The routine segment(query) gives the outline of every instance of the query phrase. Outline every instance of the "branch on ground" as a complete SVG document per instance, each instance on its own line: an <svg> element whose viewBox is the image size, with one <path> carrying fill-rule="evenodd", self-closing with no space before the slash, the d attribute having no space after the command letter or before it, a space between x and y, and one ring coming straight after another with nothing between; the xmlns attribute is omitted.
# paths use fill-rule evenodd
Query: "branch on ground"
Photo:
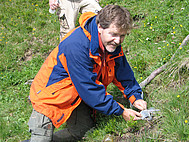
<svg viewBox="0 0 189 142"><path fill-rule="evenodd" d="M162 66L151 73L145 80L140 83L141 88L143 88L149 84L152 80L164 70L167 66L174 58L180 48L186 45L187 45L187 43L189 40L189 35L187 35L184 40L183 40L181 44L174 54L172 56L170 60L168 61L170 62L168 62Z"/></svg>

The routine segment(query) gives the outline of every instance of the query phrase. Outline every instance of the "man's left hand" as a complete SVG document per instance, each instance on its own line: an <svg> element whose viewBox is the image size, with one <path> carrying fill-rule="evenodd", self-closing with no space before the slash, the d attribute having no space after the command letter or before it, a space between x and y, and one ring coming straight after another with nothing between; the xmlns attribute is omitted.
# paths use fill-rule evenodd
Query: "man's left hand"
<svg viewBox="0 0 189 142"><path fill-rule="evenodd" d="M137 100L133 103L133 106L139 109L139 110L143 110L147 109L147 102L141 99Z"/></svg>

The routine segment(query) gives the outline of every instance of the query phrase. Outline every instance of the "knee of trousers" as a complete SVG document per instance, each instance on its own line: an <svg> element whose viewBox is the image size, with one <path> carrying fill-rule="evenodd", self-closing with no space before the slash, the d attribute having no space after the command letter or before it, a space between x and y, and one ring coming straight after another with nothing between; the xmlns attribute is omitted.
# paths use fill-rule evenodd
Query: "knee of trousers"
<svg viewBox="0 0 189 142"><path fill-rule="evenodd" d="M30 129L31 134L31 138L30 142L38 142L36 141L41 142L51 142L53 138L53 131L52 130L48 130L41 128L37 128L33 129Z"/></svg>
<svg viewBox="0 0 189 142"><path fill-rule="evenodd" d="M36 135L43 136L52 137L53 132L51 131L53 130L48 130L41 128L36 128L34 129L30 129L31 135Z"/></svg>
<svg viewBox="0 0 189 142"><path fill-rule="evenodd" d="M79 128L74 129L69 127L68 130L76 139L80 139L84 136L86 132L90 130L93 126L94 125L89 125L87 126L82 126Z"/></svg>

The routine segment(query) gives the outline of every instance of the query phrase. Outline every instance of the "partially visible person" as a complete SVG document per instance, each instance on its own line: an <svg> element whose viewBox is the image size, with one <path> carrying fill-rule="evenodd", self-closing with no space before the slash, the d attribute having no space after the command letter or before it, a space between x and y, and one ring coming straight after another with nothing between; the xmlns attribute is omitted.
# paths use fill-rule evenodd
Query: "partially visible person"
<svg viewBox="0 0 189 142"><path fill-rule="evenodd" d="M30 97L33 109L30 119L28 123L31 134L31 142L50 142L53 140L54 142L61 141L77 141L81 139L88 130L94 126L94 122L91 116L94 109L106 115L122 115L125 121L130 120L132 116L136 120L141 119L141 115L139 112L126 108L121 104L114 100L113 96L107 92L107 87L112 81L120 90L126 99L130 101L134 106L140 110L145 110L147 107L147 103L141 97L142 90L139 85L134 76L134 74L124 54L121 44L124 40L125 36L129 33L132 28L132 18L129 12L126 8L115 5L107 5L96 15L95 13L89 12L82 14L79 20L80 26L71 31L64 37L59 45L53 50L44 63L32 83L30 90ZM58 128L67 121L67 128L53 133L55 127Z"/></svg>
<svg viewBox="0 0 189 142"><path fill-rule="evenodd" d="M60 26L60 40L71 30L75 28L76 21L79 13L91 12L96 13L101 10L101 6L99 4L97 0L49 0L50 9L54 10L58 8L57 14L59 18Z"/></svg>

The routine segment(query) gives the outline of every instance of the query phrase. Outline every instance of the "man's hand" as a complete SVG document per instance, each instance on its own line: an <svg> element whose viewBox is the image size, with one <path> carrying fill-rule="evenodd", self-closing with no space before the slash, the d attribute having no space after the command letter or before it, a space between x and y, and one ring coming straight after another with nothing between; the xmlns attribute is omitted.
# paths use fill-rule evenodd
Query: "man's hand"
<svg viewBox="0 0 189 142"><path fill-rule="evenodd" d="M132 120L140 120L141 118L139 117L142 117L140 113L131 109L128 109L124 108L124 110L122 114L123 117L125 121L127 121L131 119L131 116L135 118Z"/></svg>
<svg viewBox="0 0 189 142"><path fill-rule="evenodd" d="M54 10L58 8L59 6L59 2L58 4L57 0L49 0L49 3L50 9Z"/></svg>
<svg viewBox="0 0 189 142"><path fill-rule="evenodd" d="M147 109L147 102L141 99L137 100L133 103L133 106L139 109L139 110L143 110Z"/></svg>

